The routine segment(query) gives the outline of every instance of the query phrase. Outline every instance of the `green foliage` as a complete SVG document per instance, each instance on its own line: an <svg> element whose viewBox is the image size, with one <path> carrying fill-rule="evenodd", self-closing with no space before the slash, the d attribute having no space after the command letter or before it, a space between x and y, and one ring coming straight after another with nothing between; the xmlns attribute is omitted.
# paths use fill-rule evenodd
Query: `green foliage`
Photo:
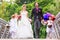
<svg viewBox="0 0 60 40"><path fill-rule="evenodd" d="M16 0L15 3L17 3L19 5L26 3L31 3L35 1L36 0Z"/></svg>

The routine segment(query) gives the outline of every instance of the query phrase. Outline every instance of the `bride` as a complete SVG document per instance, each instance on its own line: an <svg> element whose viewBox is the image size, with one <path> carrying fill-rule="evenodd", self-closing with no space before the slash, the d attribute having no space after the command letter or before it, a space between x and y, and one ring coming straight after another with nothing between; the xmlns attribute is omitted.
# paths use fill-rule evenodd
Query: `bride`
<svg viewBox="0 0 60 40"><path fill-rule="evenodd" d="M18 24L18 31L17 32L18 36L16 37L21 38L33 38L33 36L32 25L30 23L31 20L28 18L28 12L26 10L26 6L27 5L23 4L22 9L20 12L21 19L19 19Z"/></svg>

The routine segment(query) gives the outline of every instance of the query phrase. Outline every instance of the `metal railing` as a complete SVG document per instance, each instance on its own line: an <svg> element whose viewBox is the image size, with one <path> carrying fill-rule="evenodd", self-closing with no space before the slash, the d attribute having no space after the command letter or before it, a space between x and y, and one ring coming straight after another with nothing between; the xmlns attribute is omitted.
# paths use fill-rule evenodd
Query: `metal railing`
<svg viewBox="0 0 60 40"><path fill-rule="evenodd" d="M0 19L0 38L3 39L1 38L5 39L3 38L9 38L9 29L10 27L7 21L6 21L1 18ZM8 25L7 26L7 24L8 24Z"/></svg>

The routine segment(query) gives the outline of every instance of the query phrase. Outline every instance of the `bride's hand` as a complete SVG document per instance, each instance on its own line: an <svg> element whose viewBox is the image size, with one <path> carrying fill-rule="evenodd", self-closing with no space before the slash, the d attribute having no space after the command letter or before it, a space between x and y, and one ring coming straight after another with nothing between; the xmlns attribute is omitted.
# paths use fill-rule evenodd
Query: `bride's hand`
<svg viewBox="0 0 60 40"><path fill-rule="evenodd" d="M29 20L32 24L32 20L30 19Z"/></svg>

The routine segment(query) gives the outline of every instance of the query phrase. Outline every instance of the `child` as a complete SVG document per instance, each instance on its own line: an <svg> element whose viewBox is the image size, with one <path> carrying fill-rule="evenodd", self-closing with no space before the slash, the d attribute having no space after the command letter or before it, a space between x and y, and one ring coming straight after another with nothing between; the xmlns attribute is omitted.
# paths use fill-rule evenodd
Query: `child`
<svg viewBox="0 0 60 40"><path fill-rule="evenodd" d="M46 31L47 33L47 37L51 38L51 35L50 35L53 30L52 27L53 23L52 18L53 17L49 16L49 20L44 21L46 20L42 20L42 22L40 22L44 25L47 25Z"/></svg>
<svg viewBox="0 0 60 40"><path fill-rule="evenodd" d="M9 31L11 35L11 38L16 38L16 35L15 37L17 30L16 32L17 28L17 18L18 20L17 16L18 18L17 14L13 14L15 15L12 15L12 17L9 23L10 27L10 30Z"/></svg>
<svg viewBox="0 0 60 40"><path fill-rule="evenodd" d="M51 16L50 16L48 21L47 22L47 30L46 28L47 35L50 39L51 37L50 33L53 31L52 28L53 22Z"/></svg>

